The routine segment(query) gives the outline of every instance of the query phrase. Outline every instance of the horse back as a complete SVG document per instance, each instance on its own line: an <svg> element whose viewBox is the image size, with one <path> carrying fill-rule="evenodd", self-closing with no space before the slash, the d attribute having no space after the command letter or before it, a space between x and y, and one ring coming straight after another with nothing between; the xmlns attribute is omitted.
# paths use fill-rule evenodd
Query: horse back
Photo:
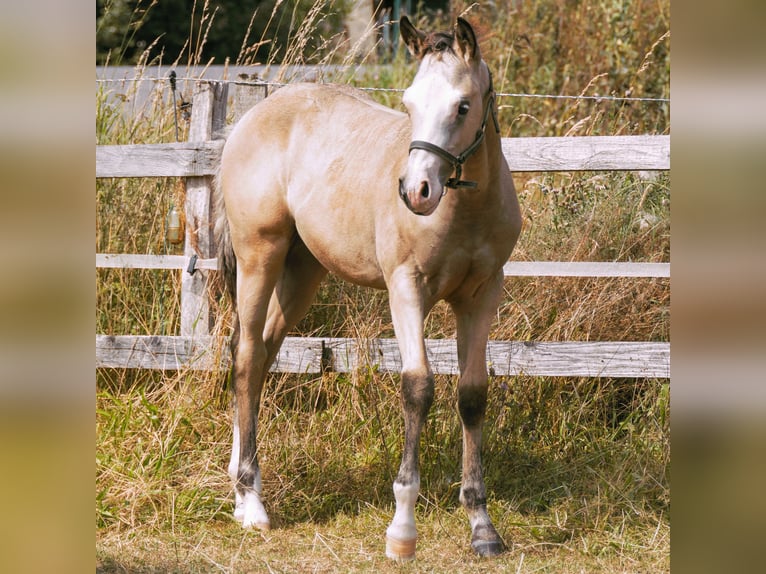
<svg viewBox="0 0 766 574"><path fill-rule="evenodd" d="M406 164L410 127L406 115L377 104L361 91L345 86L298 84L282 88L252 108L234 128L224 147L221 175L232 229L257 226L279 233L295 230L312 253L326 268L353 282L378 287L385 287L376 251L376 220L398 208L398 177Z"/></svg>

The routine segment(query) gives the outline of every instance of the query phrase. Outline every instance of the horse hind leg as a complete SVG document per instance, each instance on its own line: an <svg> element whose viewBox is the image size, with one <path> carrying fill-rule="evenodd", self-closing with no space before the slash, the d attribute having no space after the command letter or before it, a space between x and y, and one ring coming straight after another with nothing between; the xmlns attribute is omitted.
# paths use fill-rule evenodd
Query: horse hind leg
<svg viewBox="0 0 766 574"><path fill-rule="evenodd" d="M268 369L273 361L286 334L300 319L308 309L319 284L327 272L310 253L297 234L290 243L276 273L277 278L271 291L265 316L260 311L238 316L238 324L242 325L246 319L251 322L249 329L241 328L234 334L233 343L240 341L234 354L235 360L232 370L232 377L235 382L235 401L232 450L228 471L235 484L235 504L234 517L246 528L270 529L270 521L261 500L262 485L256 445L257 423L261 392ZM254 345L251 352L242 352L241 338L246 334ZM265 307L261 295L257 308ZM247 407L242 407L241 397L245 397ZM249 300L254 294L239 296ZM238 368L239 361L246 363Z"/></svg>
<svg viewBox="0 0 766 574"><path fill-rule="evenodd" d="M236 393L232 387L233 422L232 427L232 445L230 458L227 471L232 481L236 486L239 465L240 449L240 434L238 418L238 412L236 400ZM233 358L236 358L236 353L238 348L240 323L238 314L234 312L234 324L230 344L231 353ZM238 489L235 487L235 502L234 517L238 522L242 523L244 519L244 500ZM234 366L237 361L233 361L231 369L231 380L233 385L234 377Z"/></svg>
<svg viewBox="0 0 766 574"><path fill-rule="evenodd" d="M270 297L282 269L289 246L289 235L278 237L260 237L248 245L242 246L243 253L239 254L237 262L237 329L233 339L233 359L231 377L234 394L234 436L232 458L228 470L235 482L235 517L247 528L269 529L270 521L261 500L261 476L257 458L257 423L261 393L267 370L267 352L263 337L263 333Z"/></svg>
<svg viewBox="0 0 766 574"><path fill-rule="evenodd" d="M271 297L264 332L264 339L267 351L267 365L271 365L276 358L277 354L286 335L307 312L313 300L320 283L327 274L327 270L316 259L296 233L291 243L282 272Z"/></svg>
<svg viewBox="0 0 766 574"><path fill-rule="evenodd" d="M235 398L234 402L232 450L227 472L235 485L235 506L233 516L243 526L266 530L270 529L270 521L260 499L262 492L262 485L260 471L256 457L256 468L253 476L248 483L257 496L257 500L251 500L246 505L247 491L237 486L239 474L240 442L239 414ZM251 506L250 517L246 524L245 519L247 506Z"/></svg>
<svg viewBox="0 0 766 574"><path fill-rule="evenodd" d="M489 280L470 300L452 304L457 320L457 335L460 376L458 384L458 408L463 428L462 481L459 498L467 514L472 532L471 545L475 553L481 556L495 556L505 551L505 544L492 523L487 511L486 491L481 464L481 452L482 430L486 410L488 383L488 375L486 365L486 348L490 325L502 291L502 275Z"/></svg>

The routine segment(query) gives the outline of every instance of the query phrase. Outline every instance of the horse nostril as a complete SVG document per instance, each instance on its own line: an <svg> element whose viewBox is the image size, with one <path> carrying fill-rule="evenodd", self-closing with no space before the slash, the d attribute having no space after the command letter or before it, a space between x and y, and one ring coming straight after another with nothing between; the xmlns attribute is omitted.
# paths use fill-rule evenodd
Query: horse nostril
<svg viewBox="0 0 766 574"><path fill-rule="evenodd" d="M423 198L428 198L430 194L430 190L429 187L428 182L424 181L421 184L420 193Z"/></svg>

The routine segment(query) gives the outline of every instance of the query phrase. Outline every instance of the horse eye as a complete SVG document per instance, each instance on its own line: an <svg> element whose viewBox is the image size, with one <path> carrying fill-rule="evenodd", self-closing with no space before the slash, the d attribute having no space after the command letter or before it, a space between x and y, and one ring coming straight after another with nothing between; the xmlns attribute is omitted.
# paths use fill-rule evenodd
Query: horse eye
<svg viewBox="0 0 766 574"><path fill-rule="evenodd" d="M459 116L463 116L467 115L468 112L470 107L468 103L466 102L461 102L458 107L458 114Z"/></svg>

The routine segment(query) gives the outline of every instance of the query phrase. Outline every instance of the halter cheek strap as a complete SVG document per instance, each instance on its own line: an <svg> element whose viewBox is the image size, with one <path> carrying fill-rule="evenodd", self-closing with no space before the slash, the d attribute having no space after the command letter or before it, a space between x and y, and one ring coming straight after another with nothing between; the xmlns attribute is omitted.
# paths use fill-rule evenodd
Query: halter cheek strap
<svg viewBox="0 0 766 574"><path fill-rule="evenodd" d="M410 143L409 152L415 149L427 151L440 157L452 165L455 172L455 177L449 178L445 184L445 193L447 188L457 189L460 188L477 188L478 182L462 180L462 167L465 162L481 145L485 136L486 124L491 112L495 128L498 134L500 130L495 107L495 94L493 86L491 72L490 74L489 98L485 110L480 130L476 134L474 141L467 149L457 156L455 156L443 148L429 142L419 140L415 140Z"/></svg>
<svg viewBox="0 0 766 574"><path fill-rule="evenodd" d="M465 151L458 156L454 156L446 150L429 142L417 140L411 142L409 148L410 153L414 149L419 149L427 151L439 156L454 166L455 177L449 178L445 184L445 187L454 189L461 188L475 188L478 186L477 182L461 180L462 172L462 167L466 160L472 155L482 142L484 138L484 127L478 132L474 141Z"/></svg>

